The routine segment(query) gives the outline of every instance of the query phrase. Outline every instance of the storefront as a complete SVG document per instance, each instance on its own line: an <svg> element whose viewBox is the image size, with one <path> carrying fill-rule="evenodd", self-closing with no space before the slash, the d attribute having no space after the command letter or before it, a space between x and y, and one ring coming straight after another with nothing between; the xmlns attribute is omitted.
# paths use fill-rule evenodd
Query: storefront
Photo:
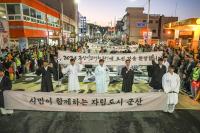
<svg viewBox="0 0 200 133"><path fill-rule="evenodd" d="M60 13L37 0L4 0L0 2L0 7L6 11L6 16L9 23L9 31L12 44L16 45L17 41L18 43L18 47L21 49L31 47L34 45L40 46L49 43L47 42L51 39L54 41L54 38L51 38L48 32L51 31L58 33L60 33ZM59 35L56 35L58 40L56 43L60 41Z"/></svg>
<svg viewBox="0 0 200 133"><path fill-rule="evenodd" d="M171 29L175 30L174 42L173 40L168 41L169 43L175 47L187 48L188 49L192 51L196 54L198 53L198 50L200 42L200 18L190 18L192 19L188 19L171 23L165 24L165 29Z"/></svg>

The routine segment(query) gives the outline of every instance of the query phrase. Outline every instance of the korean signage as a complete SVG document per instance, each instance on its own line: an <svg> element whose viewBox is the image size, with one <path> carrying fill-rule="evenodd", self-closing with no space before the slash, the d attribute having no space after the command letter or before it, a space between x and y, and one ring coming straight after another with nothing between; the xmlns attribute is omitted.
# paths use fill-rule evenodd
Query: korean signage
<svg viewBox="0 0 200 133"><path fill-rule="evenodd" d="M137 28L142 28L146 27L146 23L144 22L137 22L136 25Z"/></svg>
<svg viewBox="0 0 200 133"><path fill-rule="evenodd" d="M82 112L114 112L137 111L147 111L164 110L164 108L166 104L167 96L162 92L143 93L131 94L133 93L121 94L76 94L68 93L70 94L62 93L55 93L33 92L29 92L9 91L5 91L4 94L5 109L28 110L49 111Z"/></svg>
<svg viewBox="0 0 200 133"><path fill-rule="evenodd" d="M100 44L102 45L94 44L89 43L88 45L91 50L95 50L99 51L103 46L103 49L105 49L109 52L113 50L120 51L124 51L128 49L132 52L135 52L139 46L140 45L125 45L119 46L115 45L117 46L113 45L113 46L108 45L104 45Z"/></svg>
<svg viewBox="0 0 200 133"><path fill-rule="evenodd" d="M106 65L113 65L117 66L120 65L124 65L124 63L127 59L131 60L132 64L137 65L151 65L152 63L152 59L155 59L156 61L161 57L163 52L147 52L139 53L121 54L96 54L78 53L71 53L64 51L58 51L58 57L60 60L60 64L69 64L70 59L74 58L75 60L76 58L76 62L82 62L82 64L93 65L98 65L98 63L100 59L104 59Z"/></svg>
<svg viewBox="0 0 200 133"><path fill-rule="evenodd" d="M192 36L193 35L193 31L180 31L179 34L181 36Z"/></svg>
<svg viewBox="0 0 200 133"><path fill-rule="evenodd" d="M87 31L87 21L85 16L81 16L80 18L80 22L79 26L81 26L79 28L81 29L81 33L86 33Z"/></svg>
<svg viewBox="0 0 200 133"><path fill-rule="evenodd" d="M143 32L143 39L146 40L153 38L152 37L152 32Z"/></svg>

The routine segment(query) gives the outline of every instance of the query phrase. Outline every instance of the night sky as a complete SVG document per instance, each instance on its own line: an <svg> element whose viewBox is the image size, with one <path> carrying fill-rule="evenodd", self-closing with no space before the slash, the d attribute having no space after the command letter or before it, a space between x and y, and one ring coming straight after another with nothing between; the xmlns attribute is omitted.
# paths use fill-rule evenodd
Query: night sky
<svg viewBox="0 0 200 133"><path fill-rule="evenodd" d="M116 20L121 19L125 13L126 6L127 7L145 7L145 13L147 10L147 0L80 0L79 6L79 10L82 15L86 16L89 21L89 22L98 24L103 25L110 25L112 20L112 23L114 23L116 17ZM175 14L180 18L178 19L183 19L195 17L200 17L200 0L151 0L151 13L156 14L163 14L167 16L175 16ZM177 11L176 8L176 4L177 6Z"/></svg>

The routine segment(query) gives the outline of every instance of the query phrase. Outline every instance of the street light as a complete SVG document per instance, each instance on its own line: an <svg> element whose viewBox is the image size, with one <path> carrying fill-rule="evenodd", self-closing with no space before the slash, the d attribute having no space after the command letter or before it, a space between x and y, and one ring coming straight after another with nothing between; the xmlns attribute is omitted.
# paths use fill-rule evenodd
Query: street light
<svg viewBox="0 0 200 133"><path fill-rule="evenodd" d="M170 35L171 35L171 31L167 31L167 34Z"/></svg>
<svg viewBox="0 0 200 133"><path fill-rule="evenodd" d="M64 43L64 37L63 39L64 35L64 30L63 32L64 28L64 19L63 21L64 17L64 5L63 0L60 0L61 14L61 27L60 25L61 29L61 33L62 37L61 39L63 40L61 41L63 46Z"/></svg>
<svg viewBox="0 0 200 133"><path fill-rule="evenodd" d="M80 0L74 0L75 4L79 4L80 2Z"/></svg>

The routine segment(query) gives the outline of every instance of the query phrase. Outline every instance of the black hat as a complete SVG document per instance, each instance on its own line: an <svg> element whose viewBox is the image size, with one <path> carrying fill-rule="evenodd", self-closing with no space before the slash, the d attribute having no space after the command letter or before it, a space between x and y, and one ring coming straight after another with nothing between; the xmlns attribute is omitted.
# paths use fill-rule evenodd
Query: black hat
<svg viewBox="0 0 200 133"><path fill-rule="evenodd" d="M0 72L4 72L4 69L2 68L0 68Z"/></svg>
<svg viewBox="0 0 200 133"><path fill-rule="evenodd" d="M104 59L100 59L99 62L104 62Z"/></svg>
<svg viewBox="0 0 200 133"><path fill-rule="evenodd" d="M71 57L70 62L75 62L75 60L76 59L72 58Z"/></svg>
<svg viewBox="0 0 200 133"><path fill-rule="evenodd" d="M158 61L163 61L163 58L159 58Z"/></svg>

